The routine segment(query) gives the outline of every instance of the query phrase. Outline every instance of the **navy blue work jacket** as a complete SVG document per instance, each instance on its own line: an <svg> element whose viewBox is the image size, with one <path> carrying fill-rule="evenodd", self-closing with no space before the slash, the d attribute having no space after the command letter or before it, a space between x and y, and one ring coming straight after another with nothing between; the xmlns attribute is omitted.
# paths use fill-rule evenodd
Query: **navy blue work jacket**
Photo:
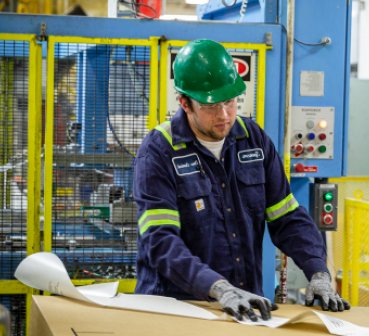
<svg viewBox="0 0 369 336"><path fill-rule="evenodd" d="M138 208L138 244L136 293L170 296L180 299L193 299L208 300L209 289L215 281L224 278L239 288L262 295L262 244L266 221L273 243L293 260L304 272L309 280L316 271L327 271L325 247L320 232L304 208L300 207L292 194L279 156L271 140L259 126L250 119L238 117L224 143L220 160L216 159L196 138L189 127L185 112L180 108L171 121L158 126L146 136L136 156L134 179L134 195Z"/></svg>

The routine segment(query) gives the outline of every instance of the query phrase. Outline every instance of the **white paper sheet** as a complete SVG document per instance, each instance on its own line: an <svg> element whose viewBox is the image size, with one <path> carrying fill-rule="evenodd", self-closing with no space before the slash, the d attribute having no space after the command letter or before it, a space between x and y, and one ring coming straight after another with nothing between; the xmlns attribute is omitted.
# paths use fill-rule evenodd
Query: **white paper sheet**
<svg viewBox="0 0 369 336"><path fill-rule="evenodd" d="M369 328L362 327L346 321L330 316L321 313L316 311L313 311L323 322L331 334L335 335L346 336L369 336Z"/></svg>
<svg viewBox="0 0 369 336"><path fill-rule="evenodd" d="M30 255L21 262L15 272L15 277L23 283L33 288L100 305L110 307L143 311L212 320L223 320L228 318L223 316L219 317L212 313L204 309L191 304L168 297L148 295L117 294L118 282L113 282L75 287L71 281L62 261L54 254L45 252L41 252ZM310 310L296 315L291 318L278 317L274 316L269 321L264 321L260 318L258 322L253 322L249 320L236 321L240 323L255 326L265 326L273 328L277 328L287 324L305 321L314 316L314 314L321 320L330 334L342 336L369 336L369 328L359 326L354 324L313 310Z"/></svg>
<svg viewBox="0 0 369 336"><path fill-rule="evenodd" d="M55 254L44 252L39 252L31 255L24 259L16 269L15 276L18 280L30 287L75 299L92 303L104 306L128 309L183 316L197 318L213 320L218 319L216 315L204 309L191 304L168 297L145 295L117 294L118 282L114 282L75 287L71 281L62 261Z"/></svg>
<svg viewBox="0 0 369 336"><path fill-rule="evenodd" d="M296 315L290 318L278 317L273 317L269 320L265 321L260 318L257 322L253 322L249 320L239 321L241 324L266 326L272 328L277 328L287 324L292 324L307 321L316 315L323 323L326 327L330 334L334 335L343 336L369 336L369 328L359 326L344 320L340 319L318 312L314 310L309 310Z"/></svg>

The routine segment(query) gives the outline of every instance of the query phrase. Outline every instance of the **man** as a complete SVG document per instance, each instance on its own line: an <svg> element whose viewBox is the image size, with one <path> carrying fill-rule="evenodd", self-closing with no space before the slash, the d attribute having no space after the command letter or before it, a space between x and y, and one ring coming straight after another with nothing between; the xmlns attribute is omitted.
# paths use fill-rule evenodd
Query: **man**
<svg viewBox="0 0 369 336"><path fill-rule="evenodd" d="M179 51L173 66L175 87L179 94L180 108L171 121L156 127L144 140L135 159L134 196L138 206L138 223L139 227L136 293L171 296L181 299L217 300L225 311L240 319L245 315L254 321L258 320L253 308L259 309L262 318L266 320L271 317L272 303L262 295L262 243L266 220L274 244L295 261L310 281L306 295L306 303L311 306L315 298L320 298L323 309L337 311L349 309L349 305L334 292L330 284L330 276L326 266L326 253L322 238L316 226L303 208L299 206L290 190L281 161L269 137L250 119L238 117L236 99L247 88L235 69L232 58L219 43L209 40L196 40L189 43Z"/></svg>

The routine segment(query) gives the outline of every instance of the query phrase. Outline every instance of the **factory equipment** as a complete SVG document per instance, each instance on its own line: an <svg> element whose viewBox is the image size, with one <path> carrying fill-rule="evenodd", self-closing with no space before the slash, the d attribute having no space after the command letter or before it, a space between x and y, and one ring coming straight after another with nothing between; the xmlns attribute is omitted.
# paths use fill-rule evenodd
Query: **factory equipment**
<svg viewBox="0 0 369 336"><path fill-rule="evenodd" d="M72 280L89 283L94 279L101 281L113 279L135 279L136 237L136 209L132 196L132 172L135 153L147 130L148 114L150 101L150 40L139 46L119 40L118 44L74 43L55 42L47 59L50 89L42 88L41 74L46 75L46 71L42 72L41 53L38 60L33 59L42 45L26 41L19 42L24 36L3 36L1 52L2 77L1 86L1 121L2 143L1 196L0 241L1 279L6 280L0 294L14 294L16 285L13 274L20 261L28 254L42 250L55 252L63 261ZM23 334L25 326L26 289L22 290L22 295L1 295L1 302L10 309L14 334ZM32 105L33 99L39 93L38 104ZM46 112L41 108L41 99L45 100ZM41 95L47 91L53 94L51 98ZM30 69L35 68L35 77L31 76ZM33 87L30 83L39 83L40 87ZM37 82L36 73L41 76ZM46 178L43 184L42 175Z"/></svg>
<svg viewBox="0 0 369 336"><path fill-rule="evenodd" d="M248 90L237 98L237 109L239 115L249 117L256 119L256 92L258 75L257 72L257 66L259 59L258 49L251 49L254 48L258 48L258 46L244 45L237 45L238 49L232 48L228 48L229 51L233 58L234 62L241 77L244 81ZM167 97L166 102L166 118L170 119L170 117L174 115L178 108L178 104L177 97L174 86L174 77L172 67L177 53L179 49L184 43L177 45L171 41L164 42L167 46L169 54L169 62L167 62L167 74L169 75L167 81L167 87L165 88Z"/></svg>
<svg viewBox="0 0 369 336"><path fill-rule="evenodd" d="M217 22L180 22L71 17L26 16L0 15L0 36L0 107L2 142L0 181L1 194L0 239L1 280L13 281L13 273L23 256L40 250L53 251L63 260L72 279L82 284L88 281L135 278L136 210L132 195L132 170L137 149L147 131L171 115L177 107L171 82L170 66L178 49L189 40L204 37L222 42L234 56L248 88L244 100L238 102L240 113L254 118L268 133L283 155L286 58L286 33L285 26L287 2L274 3L250 0L246 9L244 1L236 1L234 7L225 7L221 1L211 1L204 7L199 7L199 16L204 19L217 19ZM290 140L288 151L291 157L291 184L298 201L309 208L309 194L311 179L342 175L345 171L347 102L347 84L350 4L336 6L336 2L322 3L314 0L296 5L296 40ZM0 288L0 302L8 306L14 321L24 320L27 289L18 287L12 282L7 282L7 287ZM275 287L275 249L266 236L264 258L264 289L266 296L273 298ZM319 184L318 199L326 195L325 185ZM24 324L19 324L17 334L24 334ZM318 39L317 46L305 44ZM218 20L238 21L237 25ZM327 213L327 203L322 204L323 210ZM241 3L245 11L240 14Z"/></svg>
<svg viewBox="0 0 369 336"><path fill-rule="evenodd" d="M311 210L311 214L322 233L337 229L337 186L329 183L321 183L331 177L338 177L346 174L348 102L350 67L351 2L333 1L323 3L319 1L300 2L283 0L275 2L254 0L249 1L238 0L229 2L221 1L213 1L198 7L198 15L203 19L222 21L257 23L273 23L282 27L282 35L285 43L281 57L286 60L279 78L285 83L278 92L285 97L279 111L279 118L277 123L272 122L277 109L266 104L265 115L265 128L276 144L285 164L287 176L291 178L291 188L300 204ZM266 244L267 251L265 261L267 269L273 268L273 244ZM275 83L270 82L270 67L267 67L266 98L276 90ZM287 271L284 267L285 255L278 262L282 265L280 283L286 290ZM289 282L289 287L295 288L295 284L307 284L306 280L297 279L295 283ZM327 200L328 195L332 195L333 199ZM273 33L273 52L275 37Z"/></svg>
<svg viewBox="0 0 369 336"><path fill-rule="evenodd" d="M46 160L45 174L48 180L45 190L45 207L44 248L55 252L67 264L68 272L73 273L73 278L94 278L113 279L135 278L136 233L136 210L132 195L132 177L133 161L138 147L147 131L147 120L149 101L150 46L136 46L131 43L126 46L122 40L117 44L104 44L54 41L54 55L47 55L54 68L54 115L53 124L46 124L45 147L53 150L52 165ZM54 129L53 136L49 136Z"/></svg>
<svg viewBox="0 0 369 336"><path fill-rule="evenodd" d="M311 187L312 189L310 194L312 198L310 203L311 209L310 211L314 218L315 222L321 230L337 230L337 215L338 195L337 184L329 183L323 180L319 183L312 184Z"/></svg>
<svg viewBox="0 0 369 336"><path fill-rule="evenodd" d="M267 105L265 111L265 129L279 147L282 156L289 152L291 183L296 193L302 188L305 195L298 200L309 208L309 186L311 178L325 178L345 175L346 166L347 139L348 81L350 70L349 58L350 46L351 4L338 1L323 4L317 0L307 3L296 3L292 9L294 18L293 57L291 64L283 64L281 80L290 66L293 76L293 88L282 88L281 95L286 90L291 89L292 101L289 124L284 127L276 127L276 124L268 122L276 112ZM286 1L273 2L236 0L228 2L220 1L211 1L207 4L198 7L198 15L203 19L231 21L240 23L247 22L273 23L280 26L285 43L287 39L287 14L289 8ZM290 147L283 150L283 136L286 129L288 129ZM283 104L280 111L279 125L283 126L285 120ZM267 77L266 97L276 89L274 84L269 87ZM273 47L275 35L272 35ZM270 67L266 75L269 76ZM286 59L286 54L281 56Z"/></svg>
<svg viewBox="0 0 369 336"><path fill-rule="evenodd" d="M29 54L32 49L27 41L9 41L0 39L0 143L0 255L0 278L5 281L13 278L14 269L26 254L27 226L27 190L33 186L28 180L28 162L27 151L28 121L27 117L28 99ZM24 318L26 309L25 295L0 295L0 302L12 316L10 326L14 335L20 334L24 328L25 324Z"/></svg>

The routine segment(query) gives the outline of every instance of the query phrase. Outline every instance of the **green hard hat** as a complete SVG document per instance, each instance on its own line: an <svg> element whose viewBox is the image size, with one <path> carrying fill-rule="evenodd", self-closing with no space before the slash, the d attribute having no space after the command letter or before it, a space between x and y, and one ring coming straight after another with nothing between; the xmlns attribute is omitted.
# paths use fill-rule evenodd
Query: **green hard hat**
<svg viewBox="0 0 369 336"><path fill-rule="evenodd" d="M175 59L173 66L175 88L179 93L184 94L204 104L210 104L225 101L235 97L243 93L246 89L246 85L238 73L232 58L222 45L214 41L206 39L198 39L190 42L179 51Z"/></svg>

